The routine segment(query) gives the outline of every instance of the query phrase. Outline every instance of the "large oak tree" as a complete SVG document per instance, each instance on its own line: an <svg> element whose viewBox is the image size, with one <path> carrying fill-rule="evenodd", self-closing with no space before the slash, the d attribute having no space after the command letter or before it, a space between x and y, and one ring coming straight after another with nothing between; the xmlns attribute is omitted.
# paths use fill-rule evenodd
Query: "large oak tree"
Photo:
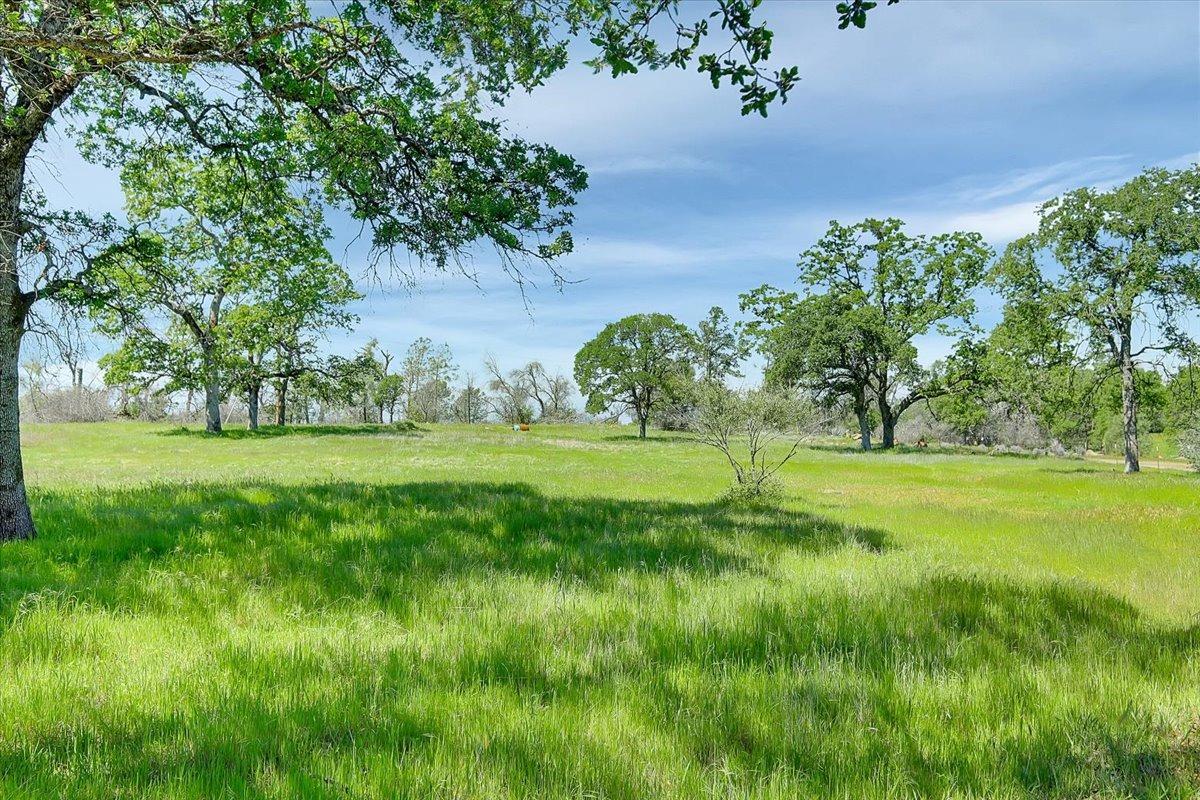
<svg viewBox="0 0 1200 800"><path fill-rule="evenodd" d="M1140 471L1137 368L1157 358L1194 351L1197 344L1189 328L1200 308L1200 165L1184 170L1150 169L1123 185L1107 191L1082 188L1042 205L1037 231L1010 244L993 277L1012 307L1029 306L1048 325L1079 338L1080 346L1062 350L1066 358L1078 355L1096 368L1101 380L1107 371L1121 376L1125 472Z"/></svg>
<svg viewBox="0 0 1200 800"><path fill-rule="evenodd" d="M970 337L975 306L971 295L982 280L992 252L978 233L958 232L928 236L907 234L900 219L867 219L849 226L833 221L825 234L799 257L800 281L810 296L801 302L796 295L763 287L743 297L743 307L755 311L760 344L773 363L775 377L786 376L824 397L844 396L850 400L860 424L863 448L870 448L867 407L872 401L878 413L884 449L894 446L896 426L903 413L917 403L965 389L973 382L979 347ZM958 337L951 357L929 368L919 363L916 339L931 332Z"/></svg>
<svg viewBox="0 0 1200 800"><path fill-rule="evenodd" d="M768 386L803 389L827 409L847 403L858 423L860 444L863 450L872 450L873 416L873 335L868 327L858 324L858 315L846 300L823 294L804 297L766 285L741 295L741 308L755 315L746 328L766 361L765 379Z"/></svg>
<svg viewBox="0 0 1200 800"><path fill-rule="evenodd" d="M670 315L659 313L631 315L607 325L575 355L574 376L586 400L586 411L593 413L629 413L638 422L640 439L646 438L648 422L653 414L680 395L692 382L694 375L693 363L695 342L692 332Z"/></svg>

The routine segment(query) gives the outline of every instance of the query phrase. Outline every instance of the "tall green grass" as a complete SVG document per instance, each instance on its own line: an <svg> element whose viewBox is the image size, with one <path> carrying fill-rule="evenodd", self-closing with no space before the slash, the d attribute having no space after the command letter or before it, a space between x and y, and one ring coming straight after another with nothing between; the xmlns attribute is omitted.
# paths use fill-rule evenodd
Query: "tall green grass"
<svg viewBox="0 0 1200 800"><path fill-rule="evenodd" d="M1200 787L1200 483L1187 474L1120 475L1106 466L1055 460L809 449L783 474L787 499L780 508L732 508L713 503L728 479L717 456L677 436L637 443L608 428L548 428L521 435L496 428L356 429L209 437L154 426L111 425L32 428L26 445L40 539L0 549L0 798L530 798L723 797L1193 798Z"/></svg>

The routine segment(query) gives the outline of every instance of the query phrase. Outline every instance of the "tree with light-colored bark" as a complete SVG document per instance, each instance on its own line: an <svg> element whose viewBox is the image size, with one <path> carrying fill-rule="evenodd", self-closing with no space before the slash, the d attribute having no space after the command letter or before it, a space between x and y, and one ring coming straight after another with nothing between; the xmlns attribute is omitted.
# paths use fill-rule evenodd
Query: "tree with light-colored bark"
<svg viewBox="0 0 1200 800"><path fill-rule="evenodd" d="M1039 230L1010 244L992 278L1011 304L1026 302L1036 307L1044 325L1072 331L1081 344L1075 357L1086 360L1103 377L1108 372L1120 375L1125 472L1140 471L1138 368L1165 357L1193 351L1197 344L1189 326L1200 309L1200 165L1182 170L1150 169L1125 184L1106 191L1083 188L1048 202L1039 209Z"/></svg>

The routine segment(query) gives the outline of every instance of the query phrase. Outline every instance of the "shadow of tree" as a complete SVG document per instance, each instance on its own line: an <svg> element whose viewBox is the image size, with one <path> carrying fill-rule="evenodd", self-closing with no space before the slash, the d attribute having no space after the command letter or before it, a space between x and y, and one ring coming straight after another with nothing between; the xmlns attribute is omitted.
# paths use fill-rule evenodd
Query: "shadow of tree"
<svg viewBox="0 0 1200 800"><path fill-rule="evenodd" d="M602 440L606 442L630 444L642 443L660 445L692 445L698 442L692 434L682 432L656 431L654 433L648 434L646 438L642 438L636 434L611 434L603 436Z"/></svg>
<svg viewBox="0 0 1200 800"><path fill-rule="evenodd" d="M1075 466L1063 468L1057 467L1042 467L1039 471L1051 474L1066 475L1099 474L1116 472L1120 467L1099 467L1081 464L1079 466Z"/></svg>
<svg viewBox="0 0 1200 800"><path fill-rule="evenodd" d="M156 432L160 436L239 440L256 439L270 439L288 436L309 437L332 436L420 436L424 431L414 423L405 421L392 423L324 424L263 425L254 430L240 427L227 427L218 433L211 433L198 427L179 426Z"/></svg>
<svg viewBox="0 0 1200 800"><path fill-rule="evenodd" d="M988 796L987 782L1000 778L1039 797L1175 797L1167 786L1200 788L1200 742L1181 729L1163 737L1161 717L1112 685L1124 685L1134 676L1149 683L1179 681L1200 653L1200 624L1162 628L1150 623L1129 603L1099 590L1053 583L1033 585L1001 578L933 577L869 599L830 594L803 604L765 599L742 613L734 626L659 633L655 691L674 699L657 705L664 725L684 713L705 723L693 732L692 750L699 761L716 764L735 753L764 773L790 768L805 774L831 774L850 752L875 768L892 768L905 784L919 786L919 796L955 796L969 786L968 796ZM709 675L727 674L734 664L764 672L817 661L841 665L842 682L833 683L815 669L778 687L778 694L755 686L746 697L731 698L705 676L682 682L675 676L701 663ZM1082 664L1106 677L1089 693L1063 702L1072 693L1038 684L1033 675L1065 664ZM960 726L955 733L978 738L969 747L930 746L930 734L946 723ZM986 689L986 703L932 687L939 677L954 685L956 675ZM781 713L764 716L751 710L773 697L783 697ZM871 746L862 751L862 729L872 730ZM1014 729L1001 720L1022 720Z"/></svg>
<svg viewBox="0 0 1200 800"><path fill-rule="evenodd" d="M295 486L275 484L165 484L139 488L37 493L40 538L6 549L7 564L0 568L0 609L6 610L23 594L47 589L84 595L90 601L117 605L144 594L137 585L146 567L191 563L198 558L219 560L230 584L285 585L302 602L322 603L346 597L384 599L408 578L435 579L500 572L602 585L622 572L682 572L709 575L762 568L764 551L795 550L817 552L851 543L877 553L888 546L883 531L844 525L822 517L773 508L737 508L719 504L548 497L526 484L442 482L395 485L335 483Z"/></svg>
<svg viewBox="0 0 1200 800"><path fill-rule="evenodd" d="M1032 452L996 451L981 447L947 444L935 444L928 447L918 447L910 444L898 443L892 448L884 449L876 445L871 451L865 451L856 443L823 442L819 441L806 444L807 449L825 452L860 455L867 457L879 456L883 457L894 456L975 456L1001 459L1034 460L1054 457Z"/></svg>
<svg viewBox="0 0 1200 800"><path fill-rule="evenodd" d="M806 445L809 449L826 452L862 455L866 457L879 456L974 456L993 458L1005 458L1023 460L1033 460L1050 457L1038 453L1007 451L994 451L986 448L962 445L942 444L935 444L928 447L918 447L914 445L899 443L889 449L884 449L876 445L871 451L865 451L856 443L813 442Z"/></svg>
<svg viewBox="0 0 1200 800"><path fill-rule="evenodd" d="M220 624L205 645L205 659L182 695L140 702L117 723L84 703L69 725L30 722L17 743L0 735L0 796L5 775L29 776L63 796L151 796L168 784L177 796L312 797L487 796L475 783L490 779L530 797L753 795L769 778L782 787L761 796L1185 797L1200 757L1200 744L1162 734L1153 691L1185 681L1200 651L1200 626L1169 628L1152 624L1126 601L1081 586L1024 583L995 577L931 575L875 586L780 586L778 591L714 594L718 611L672 606L669 578L761 573L778 553L818 553L848 545L877 553L889 547L885 534L790 511L675 502L549 497L521 483L426 482L397 485L330 483L311 486L196 484L37 494L42 538L5 547L0 565L0 660L88 658L87 643L55 639L58 619L32 620L4 640L25 598L58 594L125 618L148 612L195 611L169 620L206 620L236 605L222 602L238 586L266 592L284 608L327 609L349 598L364 617L411 621L411 604L436 585L469 586L476 599L526 578L553 594L565 583L577 583L598 605L520 617L513 599L498 617L468 607L446 610L427 641L407 632L377 645L327 634L229 638ZM620 577L632 574L657 580L659 608L621 595Z"/></svg>

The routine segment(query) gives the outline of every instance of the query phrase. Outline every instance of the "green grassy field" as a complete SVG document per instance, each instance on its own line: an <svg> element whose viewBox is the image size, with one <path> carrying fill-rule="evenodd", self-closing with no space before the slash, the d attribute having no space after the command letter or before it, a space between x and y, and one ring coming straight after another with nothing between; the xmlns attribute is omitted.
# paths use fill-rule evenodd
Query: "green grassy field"
<svg viewBox="0 0 1200 800"><path fill-rule="evenodd" d="M1154 433L1145 435L1145 442L1142 446L1143 457L1152 461L1156 459L1179 459L1178 433L1174 432L1167 433Z"/></svg>
<svg viewBox="0 0 1200 800"><path fill-rule="evenodd" d="M864 454L832 447L805 450L782 474L786 496L777 509L747 510L715 504L728 479L721 457L678 436L639 441L614 428L432 428L408 434L373 427L209 436L165 427L115 424L27 427L27 469L40 539L0 547L0 794L1 798L901 798L1195 798L1200 790L1200 476L1163 470L1125 478L1115 466L1074 461L916 453Z"/></svg>

